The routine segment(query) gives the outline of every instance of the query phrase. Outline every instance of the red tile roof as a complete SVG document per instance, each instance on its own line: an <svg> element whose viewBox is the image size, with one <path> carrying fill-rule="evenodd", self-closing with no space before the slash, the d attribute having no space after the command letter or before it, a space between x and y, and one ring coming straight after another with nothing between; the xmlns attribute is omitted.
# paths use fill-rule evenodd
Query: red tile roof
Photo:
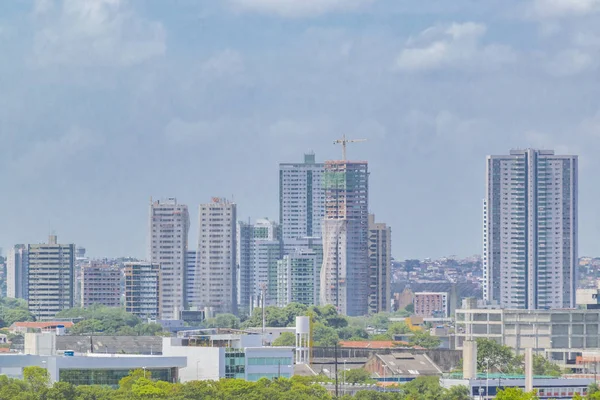
<svg viewBox="0 0 600 400"><path fill-rule="evenodd" d="M341 341L340 344L341 347L352 348L370 348L379 349L388 348L392 348L400 346L408 346L408 342L398 341Z"/></svg>

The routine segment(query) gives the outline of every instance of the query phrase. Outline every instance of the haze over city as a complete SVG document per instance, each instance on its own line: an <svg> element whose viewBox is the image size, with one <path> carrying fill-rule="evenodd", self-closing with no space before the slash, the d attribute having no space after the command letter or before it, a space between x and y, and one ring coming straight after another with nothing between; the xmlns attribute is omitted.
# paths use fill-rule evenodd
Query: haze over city
<svg viewBox="0 0 600 400"><path fill-rule="evenodd" d="M240 219L278 216L278 163L300 161L305 151L314 150L318 161L341 158L341 150L331 143L343 135L369 140L349 147L349 160L368 160L370 171L370 209L393 229L393 256L400 259L480 254L486 154L505 154L511 148L549 148L560 154L579 154L579 255L597 255L600 219L595 200L600 194L594 180L600 165L595 154L599 150L600 107L598 75L600 36L597 20L600 9L596 1L529 0L402 2L395 0L325 0L309 2L254 0L205 1L41 0L0 3L0 95L4 202L0 242L5 250L16 243L42 243L53 230L66 242L85 246L91 256L146 256L149 198L174 197L191 207L190 243L196 243L198 206L216 195L235 199Z"/></svg>

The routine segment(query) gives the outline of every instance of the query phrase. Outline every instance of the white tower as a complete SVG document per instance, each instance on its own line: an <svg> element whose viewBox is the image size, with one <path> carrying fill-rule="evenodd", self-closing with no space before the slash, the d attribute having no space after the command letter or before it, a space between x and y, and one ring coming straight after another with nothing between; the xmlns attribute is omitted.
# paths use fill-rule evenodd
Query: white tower
<svg viewBox="0 0 600 400"><path fill-rule="evenodd" d="M310 364L310 317L306 316L296 316L296 364Z"/></svg>

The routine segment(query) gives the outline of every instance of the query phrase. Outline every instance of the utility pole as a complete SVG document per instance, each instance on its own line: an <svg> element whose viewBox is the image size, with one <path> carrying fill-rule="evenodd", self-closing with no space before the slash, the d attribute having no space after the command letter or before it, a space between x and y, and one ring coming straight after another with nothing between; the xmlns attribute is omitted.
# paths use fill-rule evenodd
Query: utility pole
<svg viewBox="0 0 600 400"><path fill-rule="evenodd" d="M265 332L266 322L265 305L266 291L267 287L265 283L262 283L260 287L261 287L261 292L262 312L262 336L263 346L265 343Z"/></svg>
<svg viewBox="0 0 600 400"><path fill-rule="evenodd" d="M334 353L335 373L335 395L336 399L337 399L339 395L338 374L338 357L337 344L336 342L334 349Z"/></svg>
<svg viewBox="0 0 600 400"><path fill-rule="evenodd" d="M342 146L342 152L343 156L342 161L346 161L347 157L346 159L347 154L346 152L347 144L350 143L364 142L367 140L365 139L346 139L345 133L342 138L334 141L333 144L341 144Z"/></svg>

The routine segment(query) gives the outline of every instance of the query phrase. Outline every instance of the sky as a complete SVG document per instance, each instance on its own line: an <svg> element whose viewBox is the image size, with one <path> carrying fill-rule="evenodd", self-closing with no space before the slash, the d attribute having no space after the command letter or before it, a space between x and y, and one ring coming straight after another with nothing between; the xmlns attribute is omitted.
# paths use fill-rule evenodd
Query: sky
<svg viewBox="0 0 600 400"><path fill-rule="evenodd" d="M190 248L198 240L198 206L215 196L235 199L240 219L278 218L278 163L301 161L305 152L314 150L318 161L341 158L341 149L331 143L343 135L368 141L349 145L348 158L370 161L370 211L392 227L392 255L398 259L480 254L482 246L482 201L485 191L485 155L506 153L512 148L543 148L580 156L579 254L600 256L600 187L598 183L600 140L600 0L135 0L13 0L0 2L0 179L3 191L0 210L0 244L6 249L15 244L44 242L53 231L61 242L81 244L92 257L146 256L149 199L174 197L191 208Z"/></svg>

